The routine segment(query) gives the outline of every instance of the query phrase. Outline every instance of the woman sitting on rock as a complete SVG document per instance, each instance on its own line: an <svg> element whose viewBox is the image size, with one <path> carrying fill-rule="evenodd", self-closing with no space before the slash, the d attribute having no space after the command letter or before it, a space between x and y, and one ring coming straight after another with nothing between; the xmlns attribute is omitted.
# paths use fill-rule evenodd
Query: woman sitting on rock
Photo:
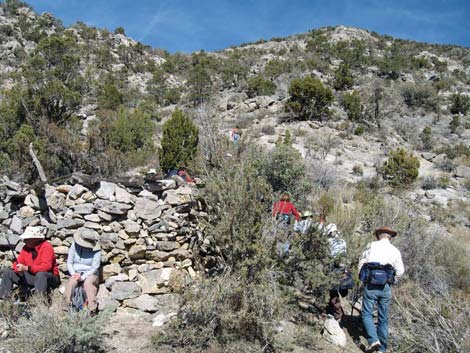
<svg viewBox="0 0 470 353"><path fill-rule="evenodd" d="M96 315L98 309L96 298L99 284L98 273L100 265L101 254L98 233L90 229L82 228L75 232L73 238L74 240L69 250L68 254L67 265L70 276L70 278L65 288L65 299L70 306L72 299L72 295L77 285L82 284L87 298L88 307L91 316Z"/></svg>

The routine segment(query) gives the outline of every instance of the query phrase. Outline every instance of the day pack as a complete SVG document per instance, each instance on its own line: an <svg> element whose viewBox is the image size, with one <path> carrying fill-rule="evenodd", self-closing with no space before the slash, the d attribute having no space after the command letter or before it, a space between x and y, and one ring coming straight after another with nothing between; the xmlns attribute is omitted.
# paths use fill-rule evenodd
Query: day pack
<svg viewBox="0 0 470 353"><path fill-rule="evenodd" d="M359 274L359 278L363 283L381 286L387 284L393 284L395 279L395 272L394 267L388 264L382 265L377 262L371 262L363 265Z"/></svg>
<svg viewBox="0 0 470 353"><path fill-rule="evenodd" d="M86 298L86 294L84 290L83 286L79 285L74 289L71 300L72 306L76 311L78 311L82 310L85 305L87 299Z"/></svg>

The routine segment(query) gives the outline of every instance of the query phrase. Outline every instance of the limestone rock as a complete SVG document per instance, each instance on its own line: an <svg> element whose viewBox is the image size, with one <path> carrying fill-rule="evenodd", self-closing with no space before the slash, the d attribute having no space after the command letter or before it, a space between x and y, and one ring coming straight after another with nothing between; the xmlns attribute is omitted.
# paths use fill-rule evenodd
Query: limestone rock
<svg viewBox="0 0 470 353"><path fill-rule="evenodd" d="M333 318L328 318L325 322L323 332L323 337L328 341L340 347L345 348L347 343L346 335L342 329L337 321Z"/></svg>
<svg viewBox="0 0 470 353"><path fill-rule="evenodd" d="M138 275L138 282L141 288L143 293L148 294L156 294L161 293L160 288L168 285L171 274L174 270L171 268L164 268L162 269L154 270L142 273Z"/></svg>
<svg viewBox="0 0 470 353"><path fill-rule="evenodd" d="M171 205L179 205L189 203L192 201L191 193L190 192L188 193L179 191L179 189L181 189L185 187L181 187L177 190L166 190L163 194L165 202Z"/></svg>
<svg viewBox="0 0 470 353"><path fill-rule="evenodd" d="M129 278L126 274L122 273L117 274L106 279L105 284L106 288L109 289L110 289L115 282L121 282L128 281L129 279Z"/></svg>
<svg viewBox="0 0 470 353"><path fill-rule="evenodd" d="M89 203L85 203L79 205L73 206L74 213L81 215L87 215L92 214L95 208L93 204Z"/></svg>
<svg viewBox="0 0 470 353"><path fill-rule="evenodd" d="M74 229L82 227L85 223L85 221L81 219L73 218L65 218L63 219L59 219L57 222L57 229L59 230L63 228L72 229Z"/></svg>
<svg viewBox="0 0 470 353"><path fill-rule="evenodd" d="M140 233L141 227L138 223L128 219L120 223L124 226L125 233L133 235L136 234Z"/></svg>
<svg viewBox="0 0 470 353"><path fill-rule="evenodd" d="M117 186L116 184L104 181L100 181L100 187L96 192L97 197L107 200L111 201L115 201L114 194Z"/></svg>
<svg viewBox="0 0 470 353"><path fill-rule="evenodd" d="M154 297L147 294L144 294L134 299L129 299L124 301L123 304L125 306L137 309L141 311L148 312L154 312L158 311L159 307L159 301Z"/></svg>
<svg viewBox="0 0 470 353"><path fill-rule="evenodd" d="M98 199L93 202L95 203L94 204L95 208L101 211L111 214L121 215L125 214L128 210L132 208L132 206L128 204L115 202L108 201L106 200Z"/></svg>
<svg viewBox="0 0 470 353"><path fill-rule="evenodd" d="M133 201L135 197L124 189L119 187L116 187L115 192L115 197L117 202L125 203L129 204L133 203Z"/></svg>
<svg viewBox="0 0 470 353"><path fill-rule="evenodd" d="M103 268L103 278L106 279L114 275L121 273L122 269L119 263L111 263L113 264L105 265Z"/></svg>
<svg viewBox="0 0 470 353"><path fill-rule="evenodd" d="M137 217L141 218L145 220L153 220L159 218L161 214L161 210L159 210L158 206L160 205L156 202L149 199L143 198L137 198L134 209L135 214L136 213Z"/></svg>
<svg viewBox="0 0 470 353"><path fill-rule="evenodd" d="M142 245L135 245L131 247L129 251L129 258L133 260L146 258L145 257L146 251L146 246Z"/></svg>
<svg viewBox="0 0 470 353"><path fill-rule="evenodd" d="M75 184L70 190L68 193L68 197L73 200L75 200L79 198L82 194L90 190L87 189L87 188L79 184Z"/></svg>
<svg viewBox="0 0 470 353"><path fill-rule="evenodd" d="M23 230L23 227L22 222L20 218L16 216L13 216L10 226L10 228L13 232L17 234L21 234Z"/></svg>
<svg viewBox="0 0 470 353"><path fill-rule="evenodd" d="M157 241L156 244L157 249L161 251L172 251L177 249L180 248L180 244L176 242L168 241Z"/></svg>
<svg viewBox="0 0 470 353"><path fill-rule="evenodd" d="M111 288L111 299L118 300L132 299L138 297L141 293L142 292L140 287L134 282L114 282Z"/></svg>
<svg viewBox="0 0 470 353"><path fill-rule="evenodd" d="M177 312L171 312L167 314L163 313L158 313L154 318L152 322L152 326L155 327L160 327L162 326L171 320L172 318L177 316Z"/></svg>

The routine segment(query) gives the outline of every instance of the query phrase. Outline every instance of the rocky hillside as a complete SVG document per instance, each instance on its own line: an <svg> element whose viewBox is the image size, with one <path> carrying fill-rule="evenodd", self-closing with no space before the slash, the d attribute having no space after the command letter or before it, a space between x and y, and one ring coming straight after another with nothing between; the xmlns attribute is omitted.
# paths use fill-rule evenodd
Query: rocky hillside
<svg viewBox="0 0 470 353"><path fill-rule="evenodd" d="M389 224L401 233L398 243L403 252L408 274L403 288L399 288L391 329L394 352L464 352L467 347L459 335L468 334L468 273L470 212L470 49L402 40L360 29L340 26L316 29L304 34L243 44L217 52L175 53L149 47L126 36L122 27L112 32L78 23L66 28L50 14L39 14L21 1L7 1L0 5L0 175L7 175L10 193L18 181L37 185L37 174L29 153L30 143L36 152L61 207L52 225L62 224L65 234L55 245L66 248L71 227L86 227L112 236L108 260L126 269L108 287L141 290L136 277L162 268L181 269L193 260L189 254L174 256L176 261L148 259L154 255L171 258L173 252L188 249L187 239L162 241L152 227L159 222L137 215L136 208L150 204L155 195L121 185L104 185L72 198L69 190L57 188L73 173L82 172L104 181L144 175L152 168L159 178L166 171L161 165L168 119L179 108L199 129L199 148L191 163L180 165L203 180L201 185L211 222L202 211L206 234L222 251L226 275L189 289L183 312L164 338L154 338L155 345L183 352L190 346L213 352L250 351L285 352L336 351L318 338L324 317L323 295L328 285L321 239L294 261L279 260L265 240L272 228L268 211L280 192L289 191L300 211L311 210L336 222L348 243L348 262L354 266L374 227ZM29 203L13 208L7 194L2 196L0 214L5 232L19 234L25 219L44 214L29 190L21 197ZM105 219L107 206L116 207L117 190L130 198L123 208L136 219ZM348 351L358 351L362 337L352 316L348 334ZM236 126L242 134L238 144L230 143L229 132ZM124 296L120 304L131 307L148 305ZM149 236L119 237L125 227ZM162 214L170 217L178 207L169 202ZM159 246L179 246L161 255ZM434 337L421 337L420 332L436 331ZM155 190L158 202L169 198ZM76 220L66 226L63 219ZM416 306L427 309L417 313Z"/></svg>

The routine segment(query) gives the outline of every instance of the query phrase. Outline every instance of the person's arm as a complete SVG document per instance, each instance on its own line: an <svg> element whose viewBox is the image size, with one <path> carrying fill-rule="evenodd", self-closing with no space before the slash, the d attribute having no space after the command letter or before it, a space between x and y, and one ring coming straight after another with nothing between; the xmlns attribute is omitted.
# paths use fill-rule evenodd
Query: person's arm
<svg viewBox="0 0 470 353"><path fill-rule="evenodd" d="M87 277L96 273L97 273L100 266L101 256L101 251L96 251L93 256L93 260L91 268L87 271L81 275L81 280L84 281Z"/></svg>
<svg viewBox="0 0 470 353"><path fill-rule="evenodd" d="M278 202L277 202L275 203L274 203L272 211L272 216L275 217L276 217L276 216L278 212Z"/></svg>
<svg viewBox="0 0 470 353"><path fill-rule="evenodd" d="M294 205L292 203L291 210L295 217L295 219L297 222L300 218L300 214L299 213L296 209Z"/></svg>
<svg viewBox="0 0 470 353"><path fill-rule="evenodd" d="M36 259L30 267L29 271L33 274L40 272L51 272L53 268L53 263L55 258L55 254L53 249L50 244L46 243L41 248Z"/></svg>
<svg viewBox="0 0 470 353"><path fill-rule="evenodd" d="M71 276L75 274L77 272L74 270L74 266L75 248L75 243L73 242L69 249L67 257L67 268L70 275Z"/></svg>
<svg viewBox="0 0 470 353"><path fill-rule="evenodd" d="M24 254L24 250L21 250L18 256L16 261L14 261L12 267L15 272L17 272L17 265L20 264L25 264Z"/></svg>

